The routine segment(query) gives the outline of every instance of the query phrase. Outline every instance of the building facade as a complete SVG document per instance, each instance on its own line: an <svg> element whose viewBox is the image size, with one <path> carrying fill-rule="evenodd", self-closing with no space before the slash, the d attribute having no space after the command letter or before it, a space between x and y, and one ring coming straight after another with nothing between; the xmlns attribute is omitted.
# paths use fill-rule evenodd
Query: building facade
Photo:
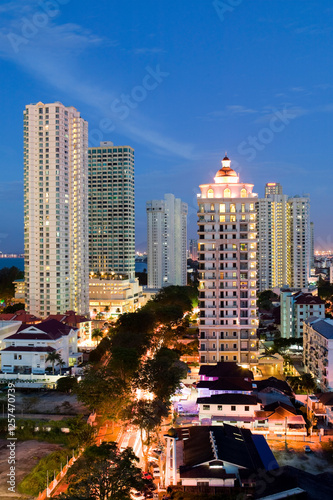
<svg viewBox="0 0 333 500"><path fill-rule="evenodd" d="M138 278L132 280L124 279L120 279L116 277L100 277L92 276L89 281L90 313L93 318L99 313L106 319L110 318L115 319L122 314L129 312L133 312L144 305L147 301L143 294L142 286L140 286Z"/></svg>
<svg viewBox="0 0 333 500"><path fill-rule="evenodd" d="M196 239L190 239L189 242L189 258L193 260L193 261L197 261L198 255L198 240Z"/></svg>
<svg viewBox="0 0 333 500"><path fill-rule="evenodd" d="M111 142L100 142L100 147L89 148L89 266L91 272L113 272L125 275L130 278L134 278L135 274L135 215L134 192L134 149L129 146L116 146Z"/></svg>
<svg viewBox="0 0 333 500"><path fill-rule="evenodd" d="M237 174L230 166L230 161L226 156L222 162L222 167L217 173L212 184L204 184L200 186L201 192L198 196L198 250L199 272L199 316L200 364L214 364L218 361L234 361L248 365L254 365L257 360L257 348L256 331L258 324L256 304L257 246L255 202L257 195L252 192L254 185L241 183Z"/></svg>
<svg viewBox="0 0 333 500"><path fill-rule="evenodd" d="M258 287L259 291L285 286L301 288L308 285L312 260L311 259L312 246L310 218L310 199L306 196L301 197L297 196L291 197L282 194L282 186L277 183L267 183L265 189L265 198L256 200L258 244Z"/></svg>
<svg viewBox="0 0 333 500"><path fill-rule="evenodd" d="M71 309L81 313L88 313L88 278L89 274L88 257L88 124L74 107L67 107L58 102L48 104L40 103L27 105L24 114L24 234L25 256L25 301L27 311L38 316L44 317Z"/></svg>
<svg viewBox="0 0 333 500"><path fill-rule="evenodd" d="M270 289L276 286L282 286L283 284L290 283L291 278L290 255L290 234L288 222L288 196L281 194L277 194L269 192L265 198L258 199L256 203L257 219L258 245L258 287L259 291Z"/></svg>
<svg viewBox="0 0 333 500"><path fill-rule="evenodd" d="M301 338L303 335L303 323L308 317L313 316L321 318L325 318L325 301L316 296L311 293L305 293L301 291L293 292L288 289L281 289L280 296L281 320L281 336L284 338Z"/></svg>
<svg viewBox="0 0 333 500"><path fill-rule="evenodd" d="M74 366L83 357L77 351L77 329L63 324L56 320L50 319L34 325L29 325L23 324L18 328L17 332L3 339L5 346L1 351L1 369L4 373L21 374L44 374L47 367L52 367L52 362L47 359L49 354L54 353L58 353L65 367ZM61 367L54 365L55 372L59 372Z"/></svg>
<svg viewBox="0 0 333 500"><path fill-rule="evenodd" d="M187 284L187 261L186 257L187 249L187 221L188 205L177 198L172 194L166 194L163 200L154 200L148 201L146 205L147 219L147 239L148 279L148 288L156 289L171 285L179 285L183 286Z"/></svg>
<svg viewBox="0 0 333 500"><path fill-rule="evenodd" d="M303 360L306 372L311 373L323 391L333 390L333 319L322 319L314 316L304 321L303 332Z"/></svg>

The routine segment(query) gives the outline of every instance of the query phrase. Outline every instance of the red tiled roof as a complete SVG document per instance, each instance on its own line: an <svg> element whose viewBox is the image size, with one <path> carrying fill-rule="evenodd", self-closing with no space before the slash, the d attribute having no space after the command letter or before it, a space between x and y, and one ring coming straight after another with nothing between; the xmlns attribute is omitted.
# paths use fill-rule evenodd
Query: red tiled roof
<svg viewBox="0 0 333 500"><path fill-rule="evenodd" d="M16 333L6 338L6 340L25 339L30 339L39 340L43 339L56 340L63 336L67 336L72 330L77 330L77 328L66 325L54 319L50 319L34 325L21 325Z"/></svg>
<svg viewBox="0 0 333 500"><path fill-rule="evenodd" d="M23 323L36 322L40 321L40 319L33 315L28 313L24 310L20 310L13 313L0 314L0 320L9 321L20 321Z"/></svg>
<svg viewBox="0 0 333 500"><path fill-rule="evenodd" d="M76 314L75 311L67 311L63 314L53 315L49 315L46 320L53 319L57 320L65 324L71 325L75 325L79 323L90 321L92 321L90 319L85 317L86 316Z"/></svg>
<svg viewBox="0 0 333 500"><path fill-rule="evenodd" d="M321 299L317 296L313 296L312 294L302 294L298 296L295 301L295 304L325 304L325 301Z"/></svg>
<svg viewBox="0 0 333 500"><path fill-rule="evenodd" d="M57 350L49 346L42 347L38 346L39 347L27 346L10 346L0 351L3 352L7 351L18 352L52 352Z"/></svg>

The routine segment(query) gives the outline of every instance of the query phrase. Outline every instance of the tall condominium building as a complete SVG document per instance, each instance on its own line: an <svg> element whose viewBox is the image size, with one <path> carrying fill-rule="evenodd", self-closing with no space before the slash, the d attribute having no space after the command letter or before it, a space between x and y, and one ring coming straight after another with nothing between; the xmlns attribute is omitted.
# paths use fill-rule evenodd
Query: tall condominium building
<svg viewBox="0 0 333 500"><path fill-rule="evenodd" d="M310 268L313 269L314 267L314 228L314 222L310 222Z"/></svg>
<svg viewBox="0 0 333 500"><path fill-rule="evenodd" d="M291 287L298 287L302 288L307 286L310 273L311 236L310 229L310 199L306 196L302 197L296 196L292 198L282 194L282 186L276 183L267 183L265 189L266 197L256 200L258 243L258 287L259 291L287 285Z"/></svg>
<svg viewBox="0 0 333 500"><path fill-rule="evenodd" d="M210 364L219 361L234 361L251 366L257 362L257 348L256 331L258 324L256 304L256 288L257 246L255 202L258 194L253 193L253 184L240 182L239 177L230 166L230 161L226 156L222 162L222 167L217 173L212 184L200 185L201 192L198 196L198 219L199 303L200 313L199 328L200 350L200 363Z"/></svg>
<svg viewBox="0 0 333 500"><path fill-rule="evenodd" d="M310 221L310 198L306 196L301 197L295 196L288 199L289 213L290 235L291 265L291 284L287 283L288 285L301 288L307 286L308 284L310 273L310 261L311 244Z"/></svg>
<svg viewBox="0 0 333 500"><path fill-rule="evenodd" d="M265 197L268 195L282 195L283 193L282 185L278 183L273 182L271 183L267 183L265 187Z"/></svg>
<svg viewBox="0 0 333 500"><path fill-rule="evenodd" d="M193 260L194 261L196 261L198 257L198 240L196 239L190 239L189 242L189 258Z"/></svg>
<svg viewBox="0 0 333 500"><path fill-rule="evenodd" d="M267 194L265 198L256 200L258 244L258 287L259 291L270 289L277 286L280 287L291 282L290 243L290 234L289 217L288 196L281 194Z"/></svg>
<svg viewBox="0 0 333 500"><path fill-rule="evenodd" d="M101 142L99 147L89 148L89 261L90 271L104 273L114 272L118 274L125 275L131 279L135 277L135 217L134 194L134 149L129 146L116 146L111 142Z"/></svg>
<svg viewBox="0 0 333 500"><path fill-rule="evenodd" d="M67 107L58 102L48 104L40 103L27 105L24 114L24 223L26 306L29 313L42 317L71 310L84 314L89 311L88 230L88 124L74 107Z"/></svg>
<svg viewBox="0 0 333 500"><path fill-rule="evenodd" d="M186 257L187 241L187 218L188 208L187 204L183 202L172 194L166 194L163 200L154 200L148 201L146 205L147 217L147 244L148 274L148 288L160 288L170 285L187 285L187 261Z"/></svg>

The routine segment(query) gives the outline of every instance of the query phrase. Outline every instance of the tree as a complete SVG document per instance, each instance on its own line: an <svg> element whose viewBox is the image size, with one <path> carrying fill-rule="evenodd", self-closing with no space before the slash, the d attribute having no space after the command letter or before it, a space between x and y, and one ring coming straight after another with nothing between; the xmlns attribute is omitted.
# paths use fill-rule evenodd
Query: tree
<svg viewBox="0 0 333 500"><path fill-rule="evenodd" d="M130 394L130 387L124 383L120 377L105 366L96 368L93 366L86 371L82 380L76 385L75 392L79 400L91 411L98 409L99 413L113 421L117 420L121 411L128 405Z"/></svg>
<svg viewBox="0 0 333 500"><path fill-rule="evenodd" d="M145 462L145 470L148 466L148 451L151 441L151 433L161 424L162 418L168 416L168 408L163 402L155 398L154 400L149 400L143 399L137 400L128 407L124 413L124 416L128 418L132 424L139 427L141 436L142 450Z"/></svg>
<svg viewBox="0 0 333 500"><path fill-rule="evenodd" d="M62 365L60 364L64 362L63 361L60 354L55 351L52 351L47 355L46 362L51 362L52 364L52 373L54 376L54 364L56 363Z"/></svg>
<svg viewBox="0 0 333 500"><path fill-rule="evenodd" d="M0 296L2 299L9 300L14 296L15 288L13 281L24 278L24 272L19 270L17 267L13 266L11 268L5 267L0 270Z"/></svg>
<svg viewBox="0 0 333 500"><path fill-rule="evenodd" d="M187 366L179 363L179 352L163 347L156 354L153 358L147 360L145 363L140 369L134 382L136 386L142 389L153 393L157 399L163 402L168 408L170 405L170 398L175 392L179 386L181 378L187 373Z"/></svg>
<svg viewBox="0 0 333 500"><path fill-rule="evenodd" d="M98 344L98 339L102 339L104 334L100 328L94 328L91 334L91 338L97 342Z"/></svg>
<svg viewBox="0 0 333 500"><path fill-rule="evenodd" d="M57 390L60 392L70 393L77 385L77 381L76 377L69 376L67 377L63 377L58 379L57 382Z"/></svg>
<svg viewBox="0 0 333 500"><path fill-rule="evenodd" d="M74 464L70 470L68 494L60 497L68 500L72 498L98 500L126 500L130 498L130 492L132 488L142 492L146 481L142 477L142 470L136 465L139 460L134 454L132 450L128 448L122 452L119 451L116 443L112 442L108 443L104 442L99 446L94 445L87 448L79 459Z"/></svg>
<svg viewBox="0 0 333 500"><path fill-rule="evenodd" d="M16 313L14 312L25 310L25 304L23 303L15 303L17 304L10 305L4 308L2 312L3 313Z"/></svg>

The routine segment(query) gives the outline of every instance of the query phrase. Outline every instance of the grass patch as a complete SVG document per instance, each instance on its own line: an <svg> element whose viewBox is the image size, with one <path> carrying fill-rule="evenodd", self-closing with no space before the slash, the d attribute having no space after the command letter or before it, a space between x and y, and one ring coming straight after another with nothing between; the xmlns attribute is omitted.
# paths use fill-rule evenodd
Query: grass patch
<svg viewBox="0 0 333 500"><path fill-rule="evenodd" d="M18 484L18 491L23 494L38 496L39 492L43 491L47 485L47 474L49 478L49 483L54 479L54 470L56 475L60 472L61 466L63 467L67 462L67 457L71 459L71 450L64 448L66 449L58 450L41 459L31 472Z"/></svg>

